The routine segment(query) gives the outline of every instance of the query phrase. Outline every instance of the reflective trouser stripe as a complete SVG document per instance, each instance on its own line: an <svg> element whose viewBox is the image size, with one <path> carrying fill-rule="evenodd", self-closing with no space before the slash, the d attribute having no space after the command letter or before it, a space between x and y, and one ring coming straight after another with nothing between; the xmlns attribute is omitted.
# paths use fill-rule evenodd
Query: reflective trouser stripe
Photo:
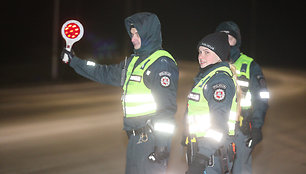
<svg viewBox="0 0 306 174"><path fill-rule="evenodd" d="M264 91L262 92L260 92L260 97L263 99L269 99L270 98L269 93L270 92Z"/></svg>

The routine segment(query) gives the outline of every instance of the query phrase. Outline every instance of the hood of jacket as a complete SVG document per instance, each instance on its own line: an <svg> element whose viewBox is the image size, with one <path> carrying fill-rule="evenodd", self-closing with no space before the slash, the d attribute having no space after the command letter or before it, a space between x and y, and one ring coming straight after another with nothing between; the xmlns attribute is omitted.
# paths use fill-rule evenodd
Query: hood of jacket
<svg viewBox="0 0 306 174"><path fill-rule="evenodd" d="M134 48L134 53L138 56L143 57L147 57L151 54L160 49L162 49L162 42L161 27L160 22L158 18L155 14L147 12L141 12L128 17L125 20L125 26L128 33L131 38L131 32L130 30L132 25L136 28L141 39L141 46L140 48L136 50Z"/></svg>

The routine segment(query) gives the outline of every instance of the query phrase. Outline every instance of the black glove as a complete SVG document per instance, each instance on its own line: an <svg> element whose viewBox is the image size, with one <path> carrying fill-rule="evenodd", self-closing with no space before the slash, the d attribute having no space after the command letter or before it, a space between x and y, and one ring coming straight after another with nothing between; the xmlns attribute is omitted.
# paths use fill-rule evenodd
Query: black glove
<svg viewBox="0 0 306 174"><path fill-rule="evenodd" d="M262 133L260 128L252 128L251 135L251 141L252 141L249 145L250 148L254 148L262 139Z"/></svg>
<svg viewBox="0 0 306 174"><path fill-rule="evenodd" d="M188 170L186 173L187 174L202 174L206 168L209 160L209 158L203 155L197 153L194 157L191 164L189 165Z"/></svg>
<svg viewBox="0 0 306 174"><path fill-rule="evenodd" d="M250 119L246 118L245 117L242 121L242 125L240 127L241 132L245 135L250 135L251 132Z"/></svg>
<svg viewBox="0 0 306 174"><path fill-rule="evenodd" d="M61 53L61 58L60 56L61 61L62 61L67 64L69 64L73 57L74 57L74 53L73 50L69 51L65 48L64 47ZM64 56L67 55L68 59L69 60L64 60Z"/></svg>
<svg viewBox="0 0 306 174"><path fill-rule="evenodd" d="M154 152L151 153L148 157L148 159L152 161L152 162L156 162L161 163L161 162L169 157L169 153L166 146L161 147L155 146L154 148Z"/></svg>

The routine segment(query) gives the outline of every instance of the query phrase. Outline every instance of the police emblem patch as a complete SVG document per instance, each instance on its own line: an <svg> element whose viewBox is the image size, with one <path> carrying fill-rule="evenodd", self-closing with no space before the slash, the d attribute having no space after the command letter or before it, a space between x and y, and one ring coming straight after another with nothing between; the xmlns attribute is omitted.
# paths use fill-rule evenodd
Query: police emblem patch
<svg viewBox="0 0 306 174"><path fill-rule="evenodd" d="M170 78L167 76L163 76L162 78L161 76L161 81L160 81L162 86L164 87L168 87L170 84Z"/></svg>
<svg viewBox="0 0 306 174"><path fill-rule="evenodd" d="M225 96L225 90L221 88L219 88L215 90L214 93L214 99L219 102L224 100Z"/></svg>

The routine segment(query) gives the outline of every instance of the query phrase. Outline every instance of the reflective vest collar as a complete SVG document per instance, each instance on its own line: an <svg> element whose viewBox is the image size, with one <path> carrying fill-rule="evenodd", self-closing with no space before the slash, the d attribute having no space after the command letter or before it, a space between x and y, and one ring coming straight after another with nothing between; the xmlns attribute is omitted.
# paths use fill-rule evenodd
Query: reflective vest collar
<svg viewBox="0 0 306 174"><path fill-rule="evenodd" d="M252 58L245 55L246 54L241 53L241 56L238 58L234 64L236 68L236 72L238 77L245 76L249 81L250 77L250 66L253 60Z"/></svg>
<svg viewBox="0 0 306 174"><path fill-rule="evenodd" d="M138 56L134 56L131 61L129 65L127 70L125 82L123 86L123 90L126 90L126 87L129 80L131 80L130 78L132 74L134 74L135 69L137 69L137 71L141 71L138 74L138 76L142 76L143 78L143 74L147 69L152 64L159 58L163 56L165 56L171 59L176 63L175 59L173 58L171 54L164 50L158 50L155 52L147 58L140 63L136 68L135 65L135 64L139 57ZM132 77L133 80L136 77ZM139 77L138 78L139 80Z"/></svg>

